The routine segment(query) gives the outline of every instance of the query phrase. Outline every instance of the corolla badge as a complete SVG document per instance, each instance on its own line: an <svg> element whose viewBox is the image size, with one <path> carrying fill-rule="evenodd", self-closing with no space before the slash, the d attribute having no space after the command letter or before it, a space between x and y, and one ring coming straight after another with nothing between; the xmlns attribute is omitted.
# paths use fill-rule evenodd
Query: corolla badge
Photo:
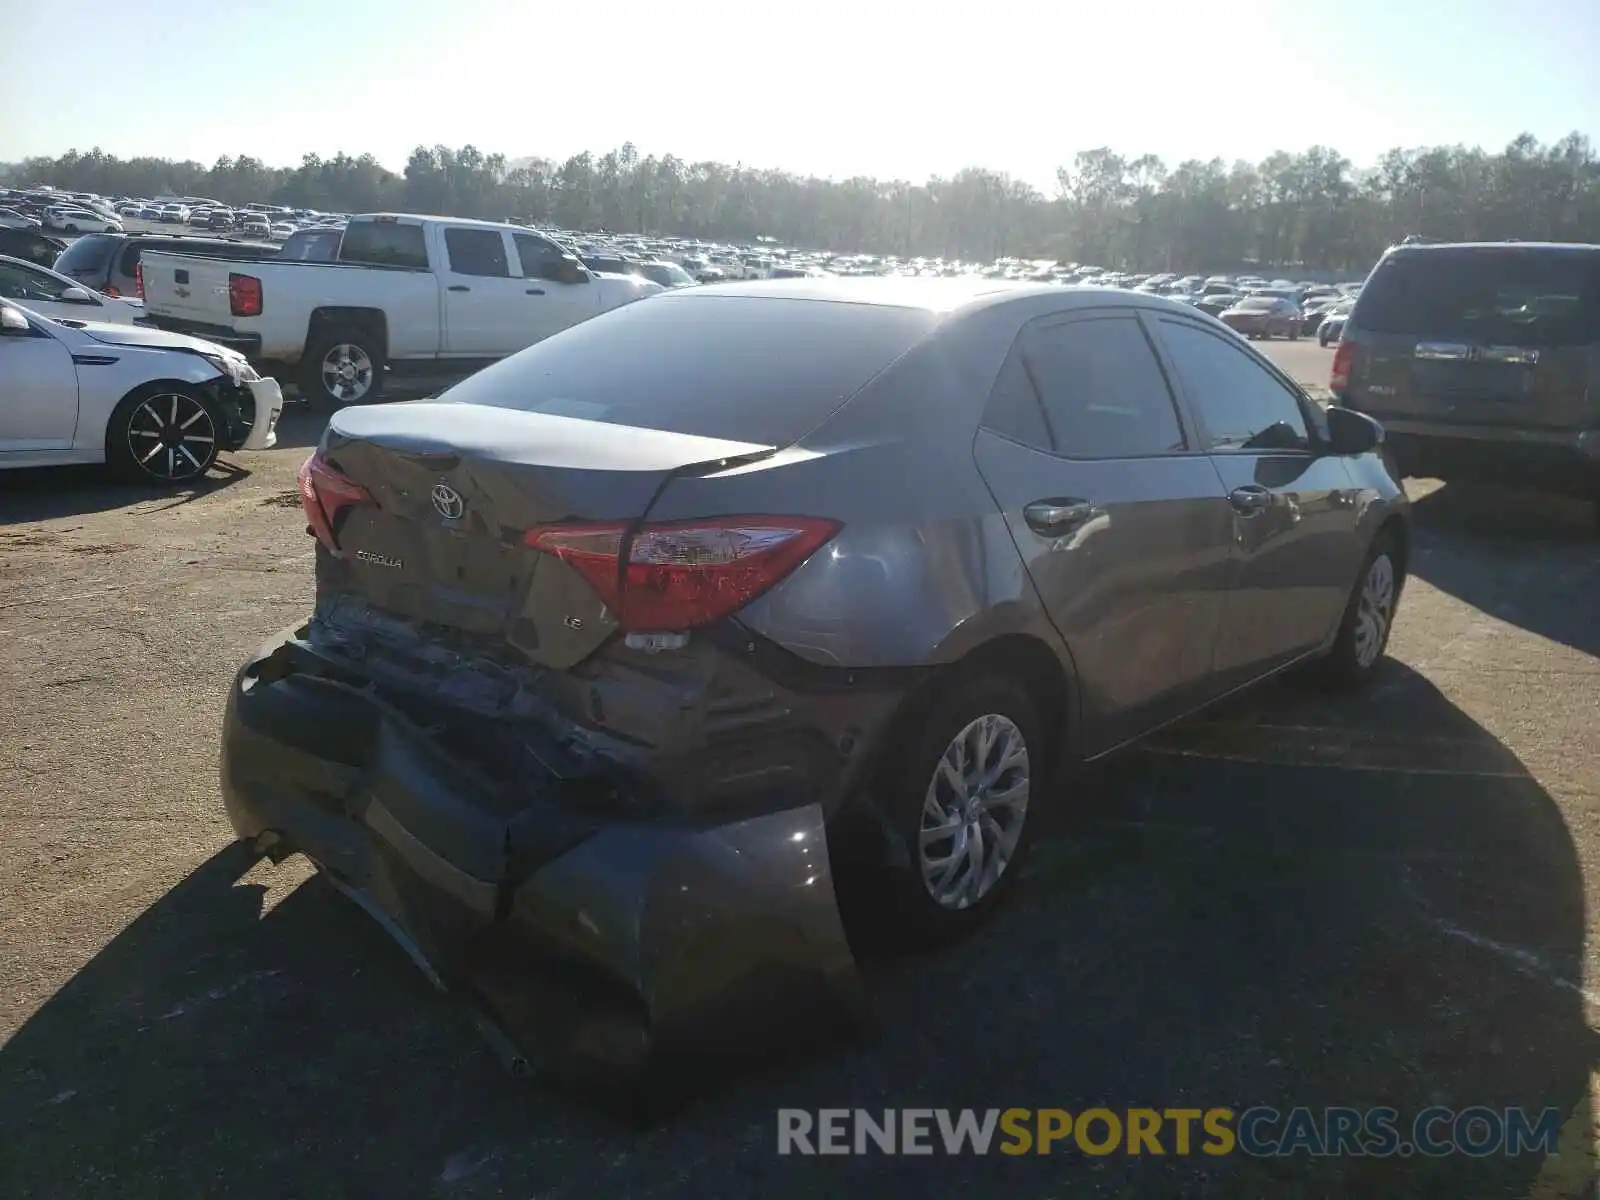
<svg viewBox="0 0 1600 1200"><path fill-rule="evenodd" d="M441 481L432 487L431 496L433 506L440 516L447 520L457 520L464 514L464 501L461 495L445 482Z"/></svg>
<svg viewBox="0 0 1600 1200"><path fill-rule="evenodd" d="M359 561L381 567L396 569L403 569L404 564L402 559L363 550L356 550L356 557Z"/></svg>

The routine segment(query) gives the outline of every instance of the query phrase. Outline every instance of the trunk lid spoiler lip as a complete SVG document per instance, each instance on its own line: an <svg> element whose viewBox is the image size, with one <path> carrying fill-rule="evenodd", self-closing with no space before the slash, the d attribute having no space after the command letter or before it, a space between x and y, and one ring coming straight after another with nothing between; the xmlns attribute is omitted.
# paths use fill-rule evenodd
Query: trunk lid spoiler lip
<svg viewBox="0 0 1600 1200"><path fill-rule="evenodd" d="M647 473L662 473L669 477L708 473L768 458L780 451L778 446L635 426L616 425L584 418L449 401L413 401L338 410L330 419L321 447L330 453L351 442L364 441L413 458L472 456L500 462L565 469Z"/></svg>

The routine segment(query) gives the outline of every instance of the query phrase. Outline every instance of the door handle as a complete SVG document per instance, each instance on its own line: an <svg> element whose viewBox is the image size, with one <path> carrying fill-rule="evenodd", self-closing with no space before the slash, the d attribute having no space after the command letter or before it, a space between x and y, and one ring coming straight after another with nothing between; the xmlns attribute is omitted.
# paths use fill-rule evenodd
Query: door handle
<svg viewBox="0 0 1600 1200"><path fill-rule="evenodd" d="M1085 523L1094 513L1094 506L1085 500L1073 498L1061 499L1037 500L1025 506L1023 512L1025 522L1036 533L1045 537L1059 537L1070 533Z"/></svg>
<svg viewBox="0 0 1600 1200"><path fill-rule="evenodd" d="M526 294L533 296L541 296L546 294L543 288L530 288L526 290Z"/></svg>
<svg viewBox="0 0 1600 1200"><path fill-rule="evenodd" d="M451 292L459 292L463 293L471 290L467 285L451 285L447 288Z"/></svg>
<svg viewBox="0 0 1600 1200"><path fill-rule="evenodd" d="M1247 517L1256 515L1270 506L1273 501L1273 492L1259 485L1247 485L1233 489L1229 494L1229 500L1236 513Z"/></svg>

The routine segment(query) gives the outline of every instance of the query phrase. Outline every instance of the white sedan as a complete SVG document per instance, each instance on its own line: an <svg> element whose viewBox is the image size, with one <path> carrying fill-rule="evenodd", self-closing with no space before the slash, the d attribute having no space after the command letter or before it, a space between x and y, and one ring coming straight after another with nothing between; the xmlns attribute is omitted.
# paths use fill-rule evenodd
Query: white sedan
<svg viewBox="0 0 1600 1200"><path fill-rule="evenodd" d="M144 318L142 301L105 296L94 292L74 279L38 265L10 256L0 255L0 299L12 300L36 313L58 320L129 324Z"/></svg>
<svg viewBox="0 0 1600 1200"><path fill-rule="evenodd" d="M123 477L157 483L183 482L204 474L223 450L264 450L274 445L283 402L278 382L261 378L238 352L195 338L144 326L95 323L61 324L8 300L0 300L0 469L104 462Z"/></svg>
<svg viewBox="0 0 1600 1200"><path fill-rule="evenodd" d="M43 223L47 228L72 233L123 233L123 227L119 220L87 209L50 207L45 210Z"/></svg>

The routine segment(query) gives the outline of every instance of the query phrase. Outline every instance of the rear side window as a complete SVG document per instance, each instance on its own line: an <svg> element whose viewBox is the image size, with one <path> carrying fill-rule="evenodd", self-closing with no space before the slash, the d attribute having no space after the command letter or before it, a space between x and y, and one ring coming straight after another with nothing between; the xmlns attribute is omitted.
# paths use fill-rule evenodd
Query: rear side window
<svg viewBox="0 0 1600 1200"><path fill-rule="evenodd" d="M1065 457L1087 459L1141 457L1180 452L1186 448L1175 405L1157 359L1136 317L1128 315L1099 317L1028 328L1020 339L1016 366L1003 369L991 403L1005 405L1015 438ZM1038 398L1037 417L1027 401L1026 384Z"/></svg>
<svg viewBox="0 0 1600 1200"><path fill-rule="evenodd" d="M350 222L344 233L339 252L339 261L422 270L429 268L423 230L420 225L378 221Z"/></svg>
<svg viewBox="0 0 1600 1200"><path fill-rule="evenodd" d="M122 239L101 235L86 235L72 242L56 261L56 270L80 278L99 278L105 275L117 246Z"/></svg>
<svg viewBox="0 0 1600 1200"><path fill-rule="evenodd" d="M446 250L450 269L457 274L486 277L509 277L509 270L503 235L499 230L452 228L445 231Z"/></svg>
<svg viewBox="0 0 1600 1200"><path fill-rule="evenodd" d="M1351 320L1357 328L1374 333L1523 345L1564 345L1600 342L1600 254L1488 248L1456 251L1436 250L1395 253L1382 260L1363 288Z"/></svg>
<svg viewBox="0 0 1600 1200"><path fill-rule="evenodd" d="M697 289L659 295L582 322L480 372L445 392L443 399L786 447L816 426L883 369L910 350L935 325L938 315L919 309L796 299L701 295Z"/></svg>

